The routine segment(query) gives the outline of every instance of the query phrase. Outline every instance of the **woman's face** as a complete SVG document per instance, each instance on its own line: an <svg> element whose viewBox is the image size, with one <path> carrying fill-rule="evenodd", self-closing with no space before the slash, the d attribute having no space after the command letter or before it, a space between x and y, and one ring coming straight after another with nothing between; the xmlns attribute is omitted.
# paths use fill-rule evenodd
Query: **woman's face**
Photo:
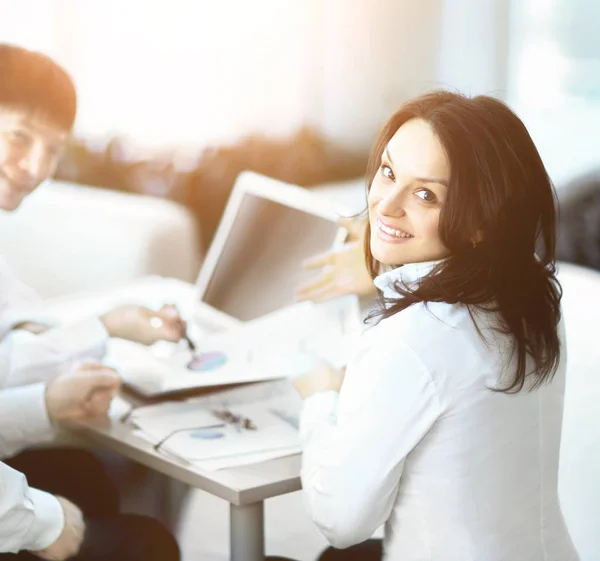
<svg viewBox="0 0 600 561"><path fill-rule="evenodd" d="M370 247L374 258L382 264L395 266L418 262L437 260L447 257L450 253L440 239L438 226L441 208L446 198L450 175L450 166L444 149L429 123L420 119L411 119L401 126L390 140L381 158L381 165L372 182L368 198L369 216L371 232Z"/></svg>

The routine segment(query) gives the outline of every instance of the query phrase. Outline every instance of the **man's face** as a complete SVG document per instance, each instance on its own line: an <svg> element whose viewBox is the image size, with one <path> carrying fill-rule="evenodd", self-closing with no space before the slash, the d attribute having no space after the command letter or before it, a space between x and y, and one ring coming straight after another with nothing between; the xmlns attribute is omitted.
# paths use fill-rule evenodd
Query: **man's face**
<svg viewBox="0 0 600 561"><path fill-rule="evenodd" d="M68 137L68 132L58 127L40 116L33 115L22 110L4 108L0 107L0 209L11 211L17 208L23 199L54 173Z"/></svg>

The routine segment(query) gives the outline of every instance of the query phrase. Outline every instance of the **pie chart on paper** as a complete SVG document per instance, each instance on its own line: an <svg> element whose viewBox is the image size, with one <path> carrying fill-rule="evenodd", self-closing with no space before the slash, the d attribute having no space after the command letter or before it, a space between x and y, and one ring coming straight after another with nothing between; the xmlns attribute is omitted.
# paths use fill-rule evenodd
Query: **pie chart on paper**
<svg viewBox="0 0 600 561"><path fill-rule="evenodd" d="M199 353L193 357L191 361L188 364L188 369L195 372L206 372L215 370L221 367L227 363L227 357L225 353L216 351L212 352L205 352Z"/></svg>

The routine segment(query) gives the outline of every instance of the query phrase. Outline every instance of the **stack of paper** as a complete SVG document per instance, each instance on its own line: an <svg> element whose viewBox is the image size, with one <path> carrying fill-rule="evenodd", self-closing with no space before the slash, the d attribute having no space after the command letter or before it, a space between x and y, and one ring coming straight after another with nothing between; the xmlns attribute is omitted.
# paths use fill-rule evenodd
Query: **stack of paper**
<svg viewBox="0 0 600 561"><path fill-rule="evenodd" d="M251 403L226 405L222 396L219 403L213 398L210 403L205 398L173 403L165 403L136 409L131 416L131 420L138 429L137 434L155 445L160 443L160 451L175 456L201 468L212 470L250 464L299 453L301 449L297 427L297 417L294 403L284 399L272 399ZM224 421L218 415L225 410L240 418L248 420L252 428L245 428L240 425Z"/></svg>

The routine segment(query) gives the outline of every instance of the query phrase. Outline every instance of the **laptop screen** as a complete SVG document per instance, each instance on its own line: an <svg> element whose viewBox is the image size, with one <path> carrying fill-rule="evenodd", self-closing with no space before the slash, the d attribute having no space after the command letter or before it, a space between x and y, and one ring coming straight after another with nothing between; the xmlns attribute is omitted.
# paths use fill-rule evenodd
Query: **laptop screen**
<svg viewBox="0 0 600 561"><path fill-rule="evenodd" d="M300 264L308 257L330 250L339 233L339 226L331 220L246 192L243 197L203 297L205 303L241 321L248 321L295 303L295 290L298 284L315 276L319 271L304 270Z"/></svg>

